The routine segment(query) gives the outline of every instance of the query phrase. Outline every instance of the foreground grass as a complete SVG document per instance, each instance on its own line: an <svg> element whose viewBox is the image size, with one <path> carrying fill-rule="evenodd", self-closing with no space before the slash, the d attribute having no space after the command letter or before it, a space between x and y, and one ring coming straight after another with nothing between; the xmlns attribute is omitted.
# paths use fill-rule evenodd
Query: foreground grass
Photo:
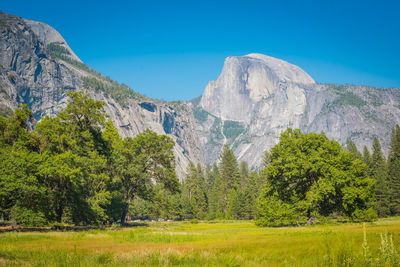
<svg viewBox="0 0 400 267"><path fill-rule="evenodd" d="M28 265L33 266L92 266L97 265L114 266L261 266L395 266L399 257L391 246L390 237L392 235L394 248L400 248L400 218L391 219L374 223L366 224L366 232L367 244L364 240L363 228L361 224L350 224L278 228L258 228L251 222L228 222L191 224L186 222L151 223L147 226L125 228L120 231L104 230L91 230L84 232L13 233L0 234L0 266Z"/></svg>

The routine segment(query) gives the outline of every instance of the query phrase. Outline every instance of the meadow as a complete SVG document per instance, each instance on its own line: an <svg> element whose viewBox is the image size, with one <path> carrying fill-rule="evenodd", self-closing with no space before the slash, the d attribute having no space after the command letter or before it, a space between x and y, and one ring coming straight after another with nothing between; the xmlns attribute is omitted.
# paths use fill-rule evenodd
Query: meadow
<svg viewBox="0 0 400 267"><path fill-rule="evenodd" d="M392 218L372 223L362 224L337 224L276 228L259 228L251 221L202 222L198 223L182 222L150 222L145 225L125 228L112 228L105 230L90 230L82 232L12 232L0 234L0 266L140 266L394 266L398 264L399 256L397 252L400 248L400 218Z"/></svg>

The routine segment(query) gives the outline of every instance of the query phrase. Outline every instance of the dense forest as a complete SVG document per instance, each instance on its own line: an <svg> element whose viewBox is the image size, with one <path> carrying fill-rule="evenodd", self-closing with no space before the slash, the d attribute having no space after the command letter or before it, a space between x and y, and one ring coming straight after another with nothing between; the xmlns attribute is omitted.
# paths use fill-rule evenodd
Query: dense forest
<svg viewBox="0 0 400 267"><path fill-rule="evenodd" d="M324 133L302 133L298 130L288 129L281 135L280 142L264 155L263 168L251 171L246 162L238 162L230 148L224 145L218 162L206 167L189 163L184 181L180 183L175 175L174 143L171 138L147 130L132 138L122 138L103 110L104 103L93 99L81 92L68 92L69 104L55 117L45 117L33 127L32 113L27 106L15 110L14 114L8 118L0 117L0 217L20 225L31 225L36 226L63 223L78 225L93 225L117 223L125 224L126 220L145 219L197 220L230 219L254 220L258 226L279 226L323 222L331 219L345 221L371 221L379 217L400 215L400 129L397 125L393 130L388 160L384 156L378 138L373 139L372 155L366 146L361 154L350 138L343 147L336 142L327 138Z"/></svg>

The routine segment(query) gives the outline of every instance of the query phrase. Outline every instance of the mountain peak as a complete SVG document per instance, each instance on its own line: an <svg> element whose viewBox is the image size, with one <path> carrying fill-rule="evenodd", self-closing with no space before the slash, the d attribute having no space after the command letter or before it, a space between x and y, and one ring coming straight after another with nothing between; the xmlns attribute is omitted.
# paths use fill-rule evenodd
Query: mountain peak
<svg viewBox="0 0 400 267"><path fill-rule="evenodd" d="M216 81L211 81L207 86L200 102L201 107L210 113L225 119L240 121L248 121L252 115L251 114L254 105L267 99L278 91L282 90L282 84L286 84L286 86L295 89L294 92L288 91L289 94L302 95L302 90L297 88L307 85L315 84L314 80L305 72L298 67L285 61L268 56L255 53L243 56L234 56L226 58L222 72Z"/></svg>
<svg viewBox="0 0 400 267"><path fill-rule="evenodd" d="M31 29L35 34L45 45L54 44L58 45L65 48L69 53L71 58L77 61L82 63L82 62L78 57L72 50L68 45L64 38L63 38L59 32L52 27L44 23L32 20L24 19L24 21Z"/></svg>
<svg viewBox="0 0 400 267"><path fill-rule="evenodd" d="M315 82L307 73L297 66L280 59L275 58L267 55L256 53L252 53L247 55L243 56L245 58L249 58L253 60L258 60L266 65L279 77L281 81L298 83L307 84L314 84Z"/></svg>

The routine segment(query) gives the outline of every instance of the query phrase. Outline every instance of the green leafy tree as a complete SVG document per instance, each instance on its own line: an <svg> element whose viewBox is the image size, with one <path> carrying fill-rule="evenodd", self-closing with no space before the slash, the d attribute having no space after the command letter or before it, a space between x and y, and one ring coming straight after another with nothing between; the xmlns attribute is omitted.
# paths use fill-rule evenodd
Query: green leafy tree
<svg viewBox="0 0 400 267"><path fill-rule="evenodd" d="M48 211L46 207L46 195L45 188L37 174L37 168L41 163L41 157L36 151L32 151L32 149L38 150L35 146L36 142L30 132L30 124L32 121L32 113L25 104L21 109L16 109L12 117L6 118L0 117L0 213L4 219L11 219L18 223L24 223L30 220L27 216L37 217L40 222L44 216L43 210Z"/></svg>
<svg viewBox="0 0 400 267"><path fill-rule="evenodd" d="M43 162L39 167L39 174L45 182L50 206L53 210L55 221L68 221L78 224L97 224L107 220L106 210L111 198L110 193L107 188L109 177L107 173L107 162L105 152L105 142L100 131L105 126L105 113L103 109L104 102L91 99L87 94L72 91L67 93L70 100L65 109L54 118L47 117L37 124L36 131L40 139L39 149L42 156Z"/></svg>
<svg viewBox="0 0 400 267"><path fill-rule="evenodd" d="M10 147L6 148L2 147L0 153L0 206L0 211L4 219L14 219L11 215L12 210L14 210L14 215L17 215L16 209L31 210L33 214L42 214L44 217L44 212L48 212L46 205L47 199L45 187L37 174L37 168L41 163L41 158L37 153L26 150L21 150L13 151ZM21 221L16 220L17 223Z"/></svg>
<svg viewBox="0 0 400 267"><path fill-rule="evenodd" d="M271 149L271 162L265 171L268 179L266 189L260 201L263 202L268 197L276 196L282 203L295 206L298 214L310 217L314 214L325 216L337 212L356 220L362 212L366 212L374 199L374 180L369 178L367 174L367 167L361 160L357 159L350 153L342 151L340 146L336 141L331 141L322 135L313 133L304 134L297 130L289 129L281 135L279 143ZM265 220L262 210L258 210L258 217L260 221Z"/></svg>
<svg viewBox="0 0 400 267"><path fill-rule="evenodd" d="M174 142L168 136L160 136L147 130L133 138L122 139L110 120L106 121L104 102L91 99L87 93L70 91L66 93L69 99L67 106L55 117L45 117L36 125L36 129L32 130L32 113L24 104L21 109L16 109L14 115L8 118L0 117L0 214L2 218L10 219L19 224L30 225L42 225L49 222L67 222L77 224L99 224L118 217L123 223L132 201L143 200L150 216L156 216L181 218L181 203L179 197L171 192L179 191L179 183L175 174L175 163L173 153Z"/></svg>
<svg viewBox="0 0 400 267"><path fill-rule="evenodd" d="M112 171L115 181L119 186L123 192L121 202L120 218L121 224L124 224L129 210L129 205L135 197L140 197L144 199L151 199L154 195L152 191L154 183L159 183L172 192L179 190L179 182L175 173L175 162L173 152L174 143L172 139L164 135L159 135L149 130L147 130L139 134L134 138L125 138L122 142L118 141L113 145L114 147L111 158Z"/></svg>
<svg viewBox="0 0 400 267"><path fill-rule="evenodd" d="M297 224L302 216L302 211L299 212L296 208L296 205L289 204L283 201L275 194L271 195L269 190L265 190L260 199L258 203L258 213L256 223L257 226L261 226L263 227L267 226L271 227L286 226L293 225Z"/></svg>

